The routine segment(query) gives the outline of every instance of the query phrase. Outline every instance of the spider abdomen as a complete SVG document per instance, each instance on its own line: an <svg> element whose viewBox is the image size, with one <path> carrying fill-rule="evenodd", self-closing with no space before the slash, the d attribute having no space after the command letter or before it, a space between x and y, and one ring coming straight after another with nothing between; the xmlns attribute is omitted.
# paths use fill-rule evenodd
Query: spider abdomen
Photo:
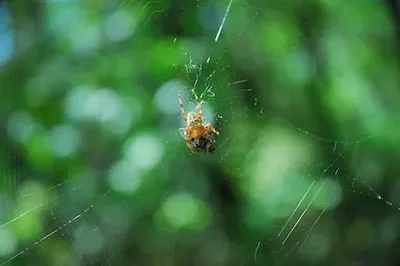
<svg viewBox="0 0 400 266"><path fill-rule="evenodd" d="M205 135L205 136L197 138L192 138L189 147L191 147L194 151L199 152L203 152L212 153L215 151L215 147L214 142L211 136L207 135Z"/></svg>
<svg viewBox="0 0 400 266"><path fill-rule="evenodd" d="M200 126L192 126L194 127L189 127L189 136L191 136L193 138L198 138L204 135L204 127Z"/></svg>

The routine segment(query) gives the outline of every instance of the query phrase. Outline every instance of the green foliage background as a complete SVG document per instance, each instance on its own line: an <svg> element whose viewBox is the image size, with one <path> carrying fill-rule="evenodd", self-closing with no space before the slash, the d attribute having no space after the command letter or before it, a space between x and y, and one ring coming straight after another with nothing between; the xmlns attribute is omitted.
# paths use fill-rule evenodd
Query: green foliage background
<svg viewBox="0 0 400 266"><path fill-rule="evenodd" d="M0 8L0 260L1 265L364 265L394 265L398 261L400 188L399 179L400 126L399 11L395 1L283 1L233 0L218 40L216 36L229 1L107 1L101 0L61 1L1 1ZM177 131L183 125L176 94L183 94L186 112L196 108L191 90L194 85L204 104L206 122L212 122L221 133L216 139L217 152L213 154L192 154Z"/></svg>

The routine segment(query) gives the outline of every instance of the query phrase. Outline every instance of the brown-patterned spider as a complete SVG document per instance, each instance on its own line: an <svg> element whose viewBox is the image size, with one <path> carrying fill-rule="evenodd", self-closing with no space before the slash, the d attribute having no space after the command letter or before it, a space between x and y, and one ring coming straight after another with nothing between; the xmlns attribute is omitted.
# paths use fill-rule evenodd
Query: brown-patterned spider
<svg viewBox="0 0 400 266"><path fill-rule="evenodd" d="M179 130L181 134L184 138L187 145L193 152L204 152L211 153L215 151L215 147L214 143L213 134L219 135L219 132L209 123L203 124L203 109L198 97L193 89L192 89L199 111L198 113L194 111L190 112L186 115L184 108L183 103L179 94L178 95L178 99L180 106L181 114L184 121L186 122L187 126L186 128L180 128Z"/></svg>

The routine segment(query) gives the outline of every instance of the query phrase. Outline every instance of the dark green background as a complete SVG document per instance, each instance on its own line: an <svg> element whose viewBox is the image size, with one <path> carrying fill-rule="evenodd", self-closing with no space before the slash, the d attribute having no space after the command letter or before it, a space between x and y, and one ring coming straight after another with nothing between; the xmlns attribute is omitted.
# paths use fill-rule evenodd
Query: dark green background
<svg viewBox="0 0 400 266"><path fill-rule="evenodd" d="M280 1L255 1L233 0L219 39L215 40L229 1L60 1L18 1L0 2L0 263L7 265L359 265L395 265L399 261L400 145L399 4L395 1L348 1L340 0ZM184 125L180 115L177 94L182 94L186 111L194 110L195 102L191 90L194 86L205 107L205 122L212 122L221 133L216 139L217 152L213 154L192 154L177 130Z"/></svg>

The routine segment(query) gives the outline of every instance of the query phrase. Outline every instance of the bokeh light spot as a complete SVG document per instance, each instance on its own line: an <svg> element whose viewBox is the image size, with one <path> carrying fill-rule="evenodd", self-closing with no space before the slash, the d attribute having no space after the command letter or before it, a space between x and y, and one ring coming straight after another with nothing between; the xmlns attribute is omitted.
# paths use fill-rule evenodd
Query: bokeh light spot
<svg viewBox="0 0 400 266"><path fill-rule="evenodd" d="M121 41L127 38L132 35L136 27L136 23L135 18L132 14L128 14L122 10L121 11L117 11L108 16L105 21L105 32L109 40L113 42Z"/></svg>
<svg viewBox="0 0 400 266"><path fill-rule="evenodd" d="M79 133L72 125L68 124L63 124L55 127L51 130L50 135L54 154L57 156L62 157L72 156L77 150L79 146L80 142L80 137Z"/></svg>
<svg viewBox="0 0 400 266"><path fill-rule="evenodd" d="M193 229L201 229L205 227L209 222L210 214L207 207L199 200L188 194L183 193L171 196L164 202L162 209L166 219L167 223L171 226L176 229L184 228Z"/></svg>
<svg viewBox="0 0 400 266"><path fill-rule="evenodd" d="M127 141L124 147L125 154L125 158L130 162L140 168L145 169L151 169L159 163L162 158L164 151L164 147L161 141L157 137L150 135L144 134L133 138Z"/></svg>
<svg viewBox="0 0 400 266"><path fill-rule="evenodd" d="M18 241L16 236L10 231L5 228L0 228L0 257L12 254L16 250Z"/></svg>
<svg viewBox="0 0 400 266"><path fill-rule="evenodd" d="M108 179L111 187L116 191L124 193L132 193L136 191L141 183L141 174L134 164L133 164L128 161L124 160L114 164L109 173Z"/></svg>
<svg viewBox="0 0 400 266"><path fill-rule="evenodd" d="M9 116L7 129L9 134L12 138L22 142L24 142L28 140L32 133L34 128L34 124L32 116L27 112L23 110L19 110L14 112Z"/></svg>
<svg viewBox="0 0 400 266"><path fill-rule="evenodd" d="M85 255L92 255L100 252L104 245L104 237L98 229L99 228L83 223L73 231L75 249Z"/></svg>
<svg viewBox="0 0 400 266"><path fill-rule="evenodd" d="M179 80L170 80L160 86L155 96L154 101L156 107L164 113L170 115L178 114L180 111L177 97L179 93L182 97L186 97L187 93L185 84Z"/></svg>

